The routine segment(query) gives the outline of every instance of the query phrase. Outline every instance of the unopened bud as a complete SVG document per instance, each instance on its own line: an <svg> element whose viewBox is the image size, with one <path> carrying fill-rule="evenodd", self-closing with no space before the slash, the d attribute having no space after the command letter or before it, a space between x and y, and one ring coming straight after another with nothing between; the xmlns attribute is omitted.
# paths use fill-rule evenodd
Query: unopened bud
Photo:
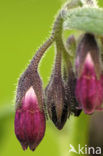
<svg viewBox="0 0 103 156"><path fill-rule="evenodd" d="M64 56L63 77L65 81L65 94L67 101L68 105L69 105L68 109L69 109L68 111L72 114L76 115L74 116L79 116L81 112L82 111L78 109L79 104L78 103L75 96L76 80L76 76L73 70L72 64L73 64L75 52L76 46L76 41L74 36L72 35L70 36L69 36L66 42L66 47L68 51L67 53L66 48L63 52ZM73 59L72 57L70 56L73 56ZM72 60L70 59L72 58Z"/></svg>
<svg viewBox="0 0 103 156"><path fill-rule="evenodd" d="M24 150L29 146L31 150L35 150L36 146L39 144L43 137L45 132L45 125L46 123L44 111L44 98L43 93L42 82L38 72L38 66L42 56L48 47L52 44L53 40L52 36L51 38L46 41L43 45L37 52L35 56L33 58L30 64L25 71L21 76L19 80L17 91L16 102L16 106L15 125L15 131L16 135L22 146Z"/></svg>
<svg viewBox="0 0 103 156"><path fill-rule="evenodd" d="M47 87L45 92L46 96L46 103L49 115L50 118L58 129L62 129L67 119L68 113L68 105L67 100L65 94L65 90L64 83L62 79L61 70L61 49L59 45L57 43L56 47L57 45L56 49L57 47L57 53L55 63L54 70L51 77L50 81Z"/></svg>
<svg viewBox="0 0 103 156"><path fill-rule="evenodd" d="M34 151L35 149L38 145L42 139L44 135L45 131L45 117L44 112L40 110L38 103L38 100L33 88L32 86L26 93L22 99L21 107L20 107L16 110L15 121L15 133L22 146L25 151L29 145L30 149Z"/></svg>
<svg viewBox="0 0 103 156"><path fill-rule="evenodd" d="M101 67L99 55L99 49L95 39L93 35L89 34L85 34L79 45L77 49L77 57L76 62L77 76L76 93L76 97L79 103L80 103L79 107L80 109L82 108L86 114L92 114L96 109L100 108L103 100L103 94L102 77L103 77L101 73Z"/></svg>
<svg viewBox="0 0 103 156"><path fill-rule="evenodd" d="M78 109L79 104L75 96L76 82L76 80L77 82L76 77L73 71L72 67L70 67L68 75L68 78L66 84L66 88L65 86L66 90L66 96L68 100L68 102L70 106L70 109L69 107L71 114L73 113L75 116L79 116L82 110L83 109Z"/></svg>

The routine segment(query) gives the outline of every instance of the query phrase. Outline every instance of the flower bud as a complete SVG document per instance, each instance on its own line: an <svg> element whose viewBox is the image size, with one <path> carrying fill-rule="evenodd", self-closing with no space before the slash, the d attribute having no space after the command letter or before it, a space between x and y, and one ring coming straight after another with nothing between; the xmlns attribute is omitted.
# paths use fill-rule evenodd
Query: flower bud
<svg viewBox="0 0 103 156"><path fill-rule="evenodd" d="M16 102L16 106L15 125L15 133L22 146L24 150L29 146L31 150L35 150L36 147L40 142L44 135L45 131L45 115L43 109L44 104L43 103L42 83L40 78L38 72L33 70L33 68L32 63L22 75L19 81L17 92Z"/></svg>
<svg viewBox="0 0 103 156"><path fill-rule="evenodd" d="M66 96L69 107L67 107L71 110L69 110L72 115L72 112L75 116L79 116L82 110L77 109L77 108L79 105L76 99L75 94L76 82L76 78L75 74L73 70L72 64L74 61L75 60L70 57L75 55L76 43L75 37L73 35L69 36L69 37L66 42L66 46L68 51L68 54L65 50L64 53L64 55L66 59L65 58L65 62L63 70L63 77L65 81L65 91L66 95L64 96Z"/></svg>
<svg viewBox="0 0 103 156"><path fill-rule="evenodd" d="M31 61L30 65L29 65L25 71L21 76L19 80L17 91L16 102L16 106L15 125L15 131L16 135L22 146L24 150L29 146L31 150L35 150L35 149L42 139L44 135L45 131L45 123L46 125L44 110L44 98L43 93L42 82L39 75L38 70L38 66L41 59L41 58L46 50L53 42L53 38L52 37L46 41L43 45L37 52L36 54Z"/></svg>
<svg viewBox="0 0 103 156"><path fill-rule="evenodd" d="M26 93L22 99L22 102L21 107L16 110L15 121L15 133L22 146L24 150L26 150L28 146L29 146L32 151L36 150L35 149L38 145L42 139L44 135L45 131L45 117L44 112L40 110L38 103L37 97L34 91L33 87L32 87L28 89Z"/></svg>
<svg viewBox="0 0 103 156"><path fill-rule="evenodd" d="M101 73L101 67L99 55L99 49L97 44L93 35L89 34L85 34L79 45L77 49L76 67L77 75L77 80L76 89L75 94L76 92L76 97L79 103L79 109L83 109L86 114L91 114L97 109L101 108L101 106L103 99L103 92L102 77L103 77Z"/></svg>
<svg viewBox="0 0 103 156"><path fill-rule="evenodd" d="M64 83L62 79L61 70L61 51L62 47L59 47L61 46L57 44L56 46L57 50L56 58L55 63L54 70L51 77L50 81L47 87L46 88L45 93L46 103L50 119L52 120L55 125L59 130L62 129L67 119L68 113L68 105L67 100L65 94L65 90Z"/></svg>
<svg viewBox="0 0 103 156"><path fill-rule="evenodd" d="M79 116L81 113L82 109L78 109L79 104L76 99L75 95L76 81L76 77L73 71L72 67L70 67L68 75L68 81L67 79L65 90L66 88L66 96L68 100L68 102L70 106L70 109L69 107L71 114L73 113L75 116Z"/></svg>

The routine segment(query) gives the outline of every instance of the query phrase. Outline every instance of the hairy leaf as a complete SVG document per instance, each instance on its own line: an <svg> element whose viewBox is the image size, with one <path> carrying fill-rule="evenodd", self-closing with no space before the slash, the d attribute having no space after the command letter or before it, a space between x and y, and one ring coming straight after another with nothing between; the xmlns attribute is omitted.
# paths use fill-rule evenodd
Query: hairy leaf
<svg viewBox="0 0 103 156"><path fill-rule="evenodd" d="M72 29L81 30L86 32L93 33L99 35L103 35L103 9L97 8L86 7L82 8L76 8L68 11L63 14L64 24L63 26L64 30L67 29Z"/></svg>

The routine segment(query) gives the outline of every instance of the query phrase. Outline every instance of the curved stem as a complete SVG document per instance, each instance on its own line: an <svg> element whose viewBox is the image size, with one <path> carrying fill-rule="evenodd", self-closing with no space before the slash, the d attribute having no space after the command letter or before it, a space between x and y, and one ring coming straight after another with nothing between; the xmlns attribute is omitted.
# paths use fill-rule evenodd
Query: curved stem
<svg viewBox="0 0 103 156"><path fill-rule="evenodd" d="M36 53L32 60L30 65L33 65L34 66L34 70L37 71L38 69L38 65L41 59L41 58L46 50L47 50L54 41L59 41L60 40L61 42L62 38L63 27L63 23L62 12L66 9L64 8L61 10L60 10L59 14L58 14L54 23L54 24L51 36L39 49ZM74 2L73 4L71 7L72 9L73 6L74 5L75 7L75 4L76 3L76 4L77 5L77 1L77 0L76 1L76 2L75 1L76 0L72 1L75 2L75 3ZM67 3L65 7L69 5L70 4L72 3L68 3Z"/></svg>
<svg viewBox="0 0 103 156"><path fill-rule="evenodd" d="M34 70L37 71L38 69L38 65L41 59L41 58L46 50L48 49L53 42L54 40L54 36L52 35L39 49L36 53L32 60L31 59L31 64L29 64L34 66Z"/></svg>

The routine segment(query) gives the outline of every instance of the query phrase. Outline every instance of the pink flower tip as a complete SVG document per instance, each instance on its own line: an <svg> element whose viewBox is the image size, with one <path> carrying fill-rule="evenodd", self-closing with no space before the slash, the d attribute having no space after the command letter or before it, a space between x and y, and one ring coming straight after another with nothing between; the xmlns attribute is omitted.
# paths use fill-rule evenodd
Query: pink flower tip
<svg viewBox="0 0 103 156"><path fill-rule="evenodd" d="M32 86L26 93L22 100L22 104L21 107L16 110L15 119L15 133L23 148L23 150L27 150L28 145L33 152L35 149L41 141L44 135L45 131L45 116L43 111L41 111L38 105L38 101L34 90Z"/></svg>

